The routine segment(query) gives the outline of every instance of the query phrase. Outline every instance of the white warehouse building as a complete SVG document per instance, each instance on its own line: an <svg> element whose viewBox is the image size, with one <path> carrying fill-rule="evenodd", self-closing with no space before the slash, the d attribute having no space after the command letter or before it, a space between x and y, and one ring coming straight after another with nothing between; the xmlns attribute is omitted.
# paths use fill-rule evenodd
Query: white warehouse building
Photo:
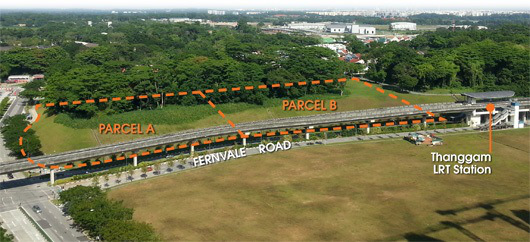
<svg viewBox="0 0 530 242"><path fill-rule="evenodd" d="M391 23L390 28L393 30L416 30L417 28L416 23L408 22L393 22L395 23Z"/></svg>
<svg viewBox="0 0 530 242"><path fill-rule="evenodd" d="M288 28L290 29L307 30L317 30L322 31L326 29L326 24L328 23L319 22L321 23L308 23L306 22L294 23L295 22L288 24Z"/></svg>
<svg viewBox="0 0 530 242"><path fill-rule="evenodd" d="M363 26L355 25L351 25L349 32L355 34L367 35L372 34L376 34L376 30L375 27Z"/></svg>
<svg viewBox="0 0 530 242"><path fill-rule="evenodd" d="M341 24L333 23L335 24L330 24L326 25L326 30L327 32L336 33L346 33L361 34L365 35L370 34L376 34L376 30L375 27L361 26L354 24Z"/></svg>

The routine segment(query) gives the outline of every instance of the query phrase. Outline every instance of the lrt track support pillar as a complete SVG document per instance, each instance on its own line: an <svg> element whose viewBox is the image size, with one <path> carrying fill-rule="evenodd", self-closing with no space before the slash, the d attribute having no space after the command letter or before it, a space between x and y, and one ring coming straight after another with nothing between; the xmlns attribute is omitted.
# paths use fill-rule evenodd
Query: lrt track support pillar
<svg viewBox="0 0 530 242"><path fill-rule="evenodd" d="M243 138L243 142L242 140L243 144L243 146L246 147L247 143L247 138ZM249 137L250 133L251 132L248 132L244 133L245 135Z"/></svg>
<svg viewBox="0 0 530 242"><path fill-rule="evenodd" d="M310 139L310 133L306 132L305 135L305 139L308 140ZM313 126L309 126L308 129L312 129L315 127Z"/></svg>
<svg viewBox="0 0 530 242"><path fill-rule="evenodd" d="M193 156L194 154L194 146L192 145L190 145L190 156Z"/></svg>
<svg viewBox="0 0 530 242"><path fill-rule="evenodd" d="M519 116L520 103L518 102L512 102L512 104L511 104L514 110L513 121L513 128L518 129L516 128L521 128L525 125L524 124L520 126L519 123L520 123L519 120L520 117Z"/></svg>
<svg viewBox="0 0 530 242"><path fill-rule="evenodd" d="M53 185L54 185L55 181L55 171L56 170L52 169L50 171L50 184Z"/></svg>
<svg viewBox="0 0 530 242"><path fill-rule="evenodd" d="M133 166L135 166L135 168L138 164L138 157L136 156L134 157L133 158Z"/></svg>
<svg viewBox="0 0 530 242"><path fill-rule="evenodd" d="M370 134L370 130L371 124L369 124L367 126L367 134ZM376 122L375 121L375 120L370 120L370 123Z"/></svg>

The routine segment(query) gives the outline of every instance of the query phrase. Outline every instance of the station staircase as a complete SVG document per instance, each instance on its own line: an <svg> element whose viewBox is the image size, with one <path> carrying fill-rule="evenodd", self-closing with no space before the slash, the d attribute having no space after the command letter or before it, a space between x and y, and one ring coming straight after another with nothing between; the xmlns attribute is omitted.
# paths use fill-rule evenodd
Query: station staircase
<svg viewBox="0 0 530 242"><path fill-rule="evenodd" d="M503 120L507 119L509 115L513 113L515 110L510 106L506 107L503 107L502 111L496 113L492 118L492 127L494 127L500 124ZM481 125L480 128L481 129L489 129L489 119L486 123Z"/></svg>

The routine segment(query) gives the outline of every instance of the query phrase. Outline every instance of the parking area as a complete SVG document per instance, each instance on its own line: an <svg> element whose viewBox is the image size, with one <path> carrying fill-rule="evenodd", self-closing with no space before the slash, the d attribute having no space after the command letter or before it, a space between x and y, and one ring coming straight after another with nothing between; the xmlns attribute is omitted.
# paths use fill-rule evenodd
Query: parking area
<svg viewBox="0 0 530 242"><path fill-rule="evenodd" d="M26 217L19 209L13 209L13 210L2 212L0 214L0 221L2 221L2 226L8 230L8 232L13 234L15 238L15 241L19 241L24 242L28 241L41 242L45 242L46 240Z"/></svg>

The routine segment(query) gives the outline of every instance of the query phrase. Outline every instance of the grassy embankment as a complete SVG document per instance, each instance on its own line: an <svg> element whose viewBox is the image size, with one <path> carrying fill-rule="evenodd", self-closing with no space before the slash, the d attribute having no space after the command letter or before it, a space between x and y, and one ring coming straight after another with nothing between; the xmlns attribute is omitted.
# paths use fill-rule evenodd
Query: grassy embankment
<svg viewBox="0 0 530 242"><path fill-rule="evenodd" d="M146 137L146 135L126 135L98 134L98 123L141 123L144 131L149 123L154 124L157 135L188 129L200 128L218 125L225 125L226 121L220 117L208 104L196 106L168 106L163 109L155 110L143 110L108 116L86 120L76 120L72 122L80 122L76 125L87 128L73 129L53 121L58 116L51 116L43 115L40 121L33 126L41 140L43 146L42 151L47 154L98 145L98 140L103 144L107 144ZM330 94L314 95L305 98L330 100L335 98L338 103L338 111L344 111L403 105L400 101L389 98L386 93L382 94L374 90L376 86L369 88L360 83L348 82L343 96ZM256 120L318 114L323 112L291 111L281 111L282 99L270 99L262 106L242 103L222 104L217 106L235 123L246 122ZM444 96L425 96L405 94L397 94L399 98L404 98L414 104L440 102L452 102L453 98Z"/></svg>
<svg viewBox="0 0 530 242"><path fill-rule="evenodd" d="M528 240L528 221L521 220L528 217L530 180L529 167L530 129L494 131L493 162L489 163L493 171L491 175L434 175L430 152L449 153L486 153L488 149L487 133L444 135L445 145L436 147L416 146L401 140L338 144L298 149L271 154L253 156L182 173L158 177L129 184L110 191L110 198L124 201L125 206L135 208L134 218L152 224L165 240L171 241L178 240L391 240L404 239L427 240L434 238L444 240L487 240L485 241ZM454 214L439 212L453 210Z"/></svg>

